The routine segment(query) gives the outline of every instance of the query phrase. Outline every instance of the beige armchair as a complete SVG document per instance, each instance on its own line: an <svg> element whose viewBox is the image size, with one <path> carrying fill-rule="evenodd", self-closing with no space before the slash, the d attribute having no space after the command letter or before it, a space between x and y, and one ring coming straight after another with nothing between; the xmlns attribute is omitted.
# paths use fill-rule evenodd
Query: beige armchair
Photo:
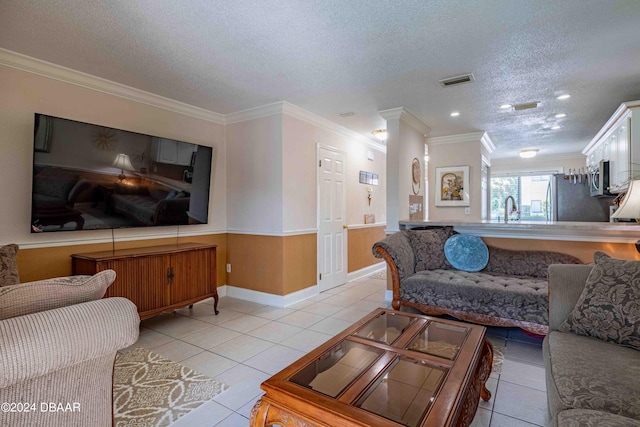
<svg viewBox="0 0 640 427"><path fill-rule="evenodd" d="M138 337L140 321L135 304L124 298L102 298L106 290L115 278L115 272L108 270L92 276L71 276L18 284L17 274L12 274L8 286L0 286L0 426L25 427L37 426L58 427L113 426L113 370L117 351L134 343ZM16 251L12 250L0 265L0 276L7 277L1 270L9 264Z"/></svg>
<svg viewBox="0 0 640 427"><path fill-rule="evenodd" d="M111 426L113 422L112 406L113 370L117 350L124 348L134 343L138 336L139 318L135 304L124 298L107 298L26 315L0 321L0 404L4 405L0 414L0 425L20 427L35 426Z"/></svg>

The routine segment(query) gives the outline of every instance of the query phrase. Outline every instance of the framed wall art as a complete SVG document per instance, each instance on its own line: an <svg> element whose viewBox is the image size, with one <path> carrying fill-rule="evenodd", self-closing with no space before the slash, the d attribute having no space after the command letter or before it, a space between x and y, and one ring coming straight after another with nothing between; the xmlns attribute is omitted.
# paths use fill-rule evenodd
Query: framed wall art
<svg viewBox="0 0 640 427"><path fill-rule="evenodd" d="M436 168L436 177L435 206L470 206L469 195L469 166L456 166L454 167L442 167Z"/></svg>

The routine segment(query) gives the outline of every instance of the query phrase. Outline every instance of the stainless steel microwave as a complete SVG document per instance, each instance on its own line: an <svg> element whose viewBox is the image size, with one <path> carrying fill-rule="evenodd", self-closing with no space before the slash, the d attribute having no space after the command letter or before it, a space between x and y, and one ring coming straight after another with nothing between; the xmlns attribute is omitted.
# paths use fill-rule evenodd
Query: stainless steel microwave
<svg viewBox="0 0 640 427"><path fill-rule="evenodd" d="M590 192L591 196L608 196L612 195L610 191L610 183L609 179L610 169L610 161L600 161L598 167L592 169L589 174L589 178Z"/></svg>

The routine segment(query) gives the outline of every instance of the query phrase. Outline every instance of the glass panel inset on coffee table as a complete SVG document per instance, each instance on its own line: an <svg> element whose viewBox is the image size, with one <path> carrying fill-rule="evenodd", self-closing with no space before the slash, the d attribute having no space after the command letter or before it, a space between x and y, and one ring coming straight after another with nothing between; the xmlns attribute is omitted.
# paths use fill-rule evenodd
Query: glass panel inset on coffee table
<svg viewBox="0 0 640 427"><path fill-rule="evenodd" d="M353 335L391 345L406 329L410 325L415 321L415 318L410 317L399 314L384 312L366 324Z"/></svg>
<svg viewBox="0 0 640 427"><path fill-rule="evenodd" d="M427 364L422 361L404 357L399 357L370 388L356 404L358 407L404 425L412 427L418 426L432 403L441 385L447 369Z"/></svg>
<svg viewBox="0 0 640 427"><path fill-rule="evenodd" d="M383 354L383 350L348 341L343 341L325 353L313 363L309 364L289 380L295 383L312 389L332 397L336 397L355 379L371 366L373 362Z"/></svg>
<svg viewBox="0 0 640 427"><path fill-rule="evenodd" d="M469 331L469 328L442 323L435 321L430 321L414 340L409 344L408 349L445 358L451 360L455 359Z"/></svg>

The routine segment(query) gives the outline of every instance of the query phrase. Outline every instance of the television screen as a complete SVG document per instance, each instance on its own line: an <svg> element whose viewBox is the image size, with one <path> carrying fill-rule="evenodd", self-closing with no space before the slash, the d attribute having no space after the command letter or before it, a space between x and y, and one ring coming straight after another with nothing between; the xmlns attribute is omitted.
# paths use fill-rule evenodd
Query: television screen
<svg viewBox="0 0 640 427"><path fill-rule="evenodd" d="M195 224L206 224L208 220L210 181L213 149L210 147L55 117L35 113L31 227L32 233L74 230L87 230Z"/></svg>

